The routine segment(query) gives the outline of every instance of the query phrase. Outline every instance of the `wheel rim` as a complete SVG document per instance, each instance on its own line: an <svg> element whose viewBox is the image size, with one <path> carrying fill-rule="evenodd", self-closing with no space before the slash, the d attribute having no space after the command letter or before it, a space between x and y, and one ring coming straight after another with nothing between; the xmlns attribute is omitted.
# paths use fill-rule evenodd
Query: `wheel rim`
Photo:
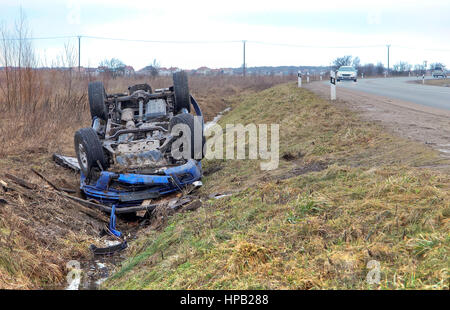
<svg viewBox="0 0 450 310"><path fill-rule="evenodd" d="M81 160L81 164L86 171L87 169L87 155L83 145L80 143L78 147L80 162Z"/></svg>

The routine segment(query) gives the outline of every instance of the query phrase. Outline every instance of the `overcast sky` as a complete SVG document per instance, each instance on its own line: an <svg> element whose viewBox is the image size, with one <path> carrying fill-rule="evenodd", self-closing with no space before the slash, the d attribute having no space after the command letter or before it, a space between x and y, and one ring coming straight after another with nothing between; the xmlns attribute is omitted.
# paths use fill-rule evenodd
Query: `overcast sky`
<svg viewBox="0 0 450 310"><path fill-rule="evenodd" d="M239 41L243 40L305 46L309 47L279 46L247 42L247 66L310 65L329 65L334 58L344 55L359 56L362 63L387 62L387 44L391 44L391 65L401 60L414 64L428 62L442 62L450 66L450 2L444 0L398 1L386 0L368 1L353 0L339 1L292 1L274 0L245 1L241 0L177 1L142 1L132 0L122 1L106 0L56 1L0 0L0 19L6 26L11 26L18 15L20 7L24 10L33 37L70 36L87 36L168 41ZM156 58L163 67L176 66L187 69L203 66L213 67L237 67L242 65L242 42L194 44L124 42L81 38L81 65L97 66L102 59L115 57L139 69L151 63ZM35 40L34 45L40 54L45 56L49 64L64 51L64 44L70 44L77 49L77 39Z"/></svg>

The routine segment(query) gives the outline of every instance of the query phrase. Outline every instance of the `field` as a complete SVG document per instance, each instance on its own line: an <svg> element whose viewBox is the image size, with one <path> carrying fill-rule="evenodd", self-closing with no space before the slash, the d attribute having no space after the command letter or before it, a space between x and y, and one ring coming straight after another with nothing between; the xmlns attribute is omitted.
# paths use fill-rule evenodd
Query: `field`
<svg viewBox="0 0 450 310"><path fill-rule="evenodd" d="M219 160L205 161L204 186L201 190L204 205L194 212L180 213L170 218L165 228L158 230L147 229L131 247L129 257L103 286L109 289L448 289L449 231L450 201L449 197L450 177L440 172L438 167L449 163L427 146L393 136L374 123L363 121L355 114L339 106L331 105L305 89L298 89L294 83L287 83L253 94L238 95L231 98L232 110L220 120L220 124L235 123L280 123L280 168L269 172L260 171L258 161ZM367 274L372 274L379 263L380 282L371 284L366 281ZM232 195L219 199L209 198L212 193Z"/></svg>

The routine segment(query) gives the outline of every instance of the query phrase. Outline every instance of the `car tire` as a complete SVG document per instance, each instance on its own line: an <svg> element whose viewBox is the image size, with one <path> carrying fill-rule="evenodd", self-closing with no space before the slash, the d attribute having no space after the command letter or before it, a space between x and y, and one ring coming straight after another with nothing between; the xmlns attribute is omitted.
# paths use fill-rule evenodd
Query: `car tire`
<svg viewBox="0 0 450 310"><path fill-rule="evenodd" d="M354 82L357 82L357 79L354 79Z"/></svg>
<svg viewBox="0 0 450 310"><path fill-rule="evenodd" d="M75 133L74 140L75 150L80 168L82 173L86 176L90 175L93 168L107 169L109 165L104 153L102 145L97 134L93 128L89 127L90 128L83 128L79 130ZM101 168L99 165L100 162Z"/></svg>
<svg viewBox="0 0 450 310"><path fill-rule="evenodd" d="M337 82L340 82L340 79L337 79Z"/></svg>
<svg viewBox="0 0 450 310"><path fill-rule="evenodd" d="M92 119L96 117L106 121L108 117L108 111L106 103L105 105L106 93L104 87L103 82L99 81L90 82L88 86L88 96L91 115Z"/></svg>
<svg viewBox="0 0 450 310"><path fill-rule="evenodd" d="M190 158L193 159L203 159L204 157L204 153L203 151L206 140L205 137L202 132L202 146L201 154L199 154L201 158L196 158L195 155L195 150L193 146L195 145L195 137L193 133L195 133L194 128L194 116L191 114L186 113L183 113L176 115L170 120L169 125L169 132L172 132L173 127L178 124L184 124L188 126L191 132L191 140L190 138L191 147L191 151Z"/></svg>
<svg viewBox="0 0 450 310"><path fill-rule="evenodd" d="M173 84L175 101L174 106L175 114L180 113L182 109L186 109L190 113L190 96L188 84L188 79L186 71L180 71L173 73Z"/></svg>

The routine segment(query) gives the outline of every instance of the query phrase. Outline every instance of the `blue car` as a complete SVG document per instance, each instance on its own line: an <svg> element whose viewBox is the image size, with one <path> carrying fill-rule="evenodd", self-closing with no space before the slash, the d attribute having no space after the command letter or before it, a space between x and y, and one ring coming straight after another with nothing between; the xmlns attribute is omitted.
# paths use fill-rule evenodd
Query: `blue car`
<svg viewBox="0 0 450 310"><path fill-rule="evenodd" d="M141 205L145 200L152 199L181 190L186 186L200 180L202 176L201 162L205 140L203 133L203 117L199 105L189 92L187 75L183 70L173 74L173 86L166 88L153 90L149 84L139 84L129 87L127 93L107 94L101 81L89 82L88 96L93 126L78 130L75 134L74 143L81 176L81 189L87 197L107 206L112 206L116 209ZM191 106L195 115L191 114Z"/></svg>

